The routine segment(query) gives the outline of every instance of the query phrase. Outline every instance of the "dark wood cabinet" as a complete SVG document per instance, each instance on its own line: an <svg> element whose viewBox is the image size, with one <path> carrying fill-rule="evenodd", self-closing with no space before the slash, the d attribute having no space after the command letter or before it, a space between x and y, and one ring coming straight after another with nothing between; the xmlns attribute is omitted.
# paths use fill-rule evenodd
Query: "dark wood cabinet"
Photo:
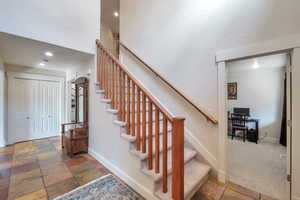
<svg viewBox="0 0 300 200"><path fill-rule="evenodd" d="M65 153L66 153L70 156L73 156L75 154L83 152L88 153L88 139L89 135L88 120L88 92L89 82L87 78L83 77L79 78L74 82L75 86L75 122L62 124L62 147Z"/></svg>

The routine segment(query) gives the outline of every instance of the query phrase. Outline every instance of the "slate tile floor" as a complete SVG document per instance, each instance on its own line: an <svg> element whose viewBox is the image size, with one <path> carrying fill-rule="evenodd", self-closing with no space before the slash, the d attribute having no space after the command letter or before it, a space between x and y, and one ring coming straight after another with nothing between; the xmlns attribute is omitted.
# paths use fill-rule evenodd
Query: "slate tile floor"
<svg viewBox="0 0 300 200"><path fill-rule="evenodd" d="M110 173L107 169L88 154L81 154L71 158L62 153L61 149L60 138L58 137L53 137L39 140L35 140L16 144L5 148L0 148L0 200L43 200L52 199L74 189L106 174Z"/></svg>
<svg viewBox="0 0 300 200"><path fill-rule="evenodd" d="M193 197L191 200L276 200L268 196L264 195L235 184L234 183L230 183L224 184L220 183L215 179L211 177L209 179L199 190Z"/></svg>
<svg viewBox="0 0 300 200"><path fill-rule="evenodd" d="M60 141L60 137L54 137L39 140L35 140L16 144L5 148L0 148L0 200L45 200L52 199L74 189L106 174L111 173L105 167L88 154L81 154L71 158L62 153ZM237 185L231 183L226 185L221 184L212 178L207 181L195 195L191 200L272 200L272 199Z"/></svg>

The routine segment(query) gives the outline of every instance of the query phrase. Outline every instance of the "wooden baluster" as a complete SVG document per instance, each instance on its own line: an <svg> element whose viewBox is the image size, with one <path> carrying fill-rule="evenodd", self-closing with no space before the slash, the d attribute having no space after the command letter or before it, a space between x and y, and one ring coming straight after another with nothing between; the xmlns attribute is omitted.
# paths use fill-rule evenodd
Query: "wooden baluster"
<svg viewBox="0 0 300 200"><path fill-rule="evenodd" d="M109 72L110 70L109 78L110 76L109 81L110 79L109 84L110 97L109 97L111 100L112 102L113 92L113 62L110 56L109 59Z"/></svg>
<svg viewBox="0 0 300 200"><path fill-rule="evenodd" d="M103 51L99 46L98 49L99 47L100 59L100 89L103 90L104 89L103 80L103 72L104 74L103 67L104 69L103 64Z"/></svg>
<svg viewBox="0 0 300 200"><path fill-rule="evenodd" d="M105 98L108 98L108 88L107 86L108 82L108 78L107 63L107 56L105 52L104 54L104 72L105 70L104 77L104 84Z"/></svg>
<svg viewBox="0 0 300 200"><path fill-rule="evenodd" d="M144 92L142 94L142 153L146 153L146 96Z"/></svg>
<svg viewBox="0 0 300 200"><path fill-rule="evenodd" d="M115 71L115 78L116 82L115 85L116 83L115 94L115 109L119 111L119 71L117 63L115 66L116 73Z"/></svg>
<svg viewBox="0 0 300 200"><path fill-rule="evenodd" d="M132 109L131 111L132 115L131 116L132 118L131 123L132 121L131 129L132 133L130 134L133 136L135 136L135 120L136 122L135 118L136 102L135 97L136 99L135 90L135 85L133 81L132 83L132 98L131 102L132 100L131 105Z"/></svg>
<svg viewBox="0 0 300 200"><path fill-rule="evenodd" d="M172 181L172 196L174 200L183 200L184 198L184 118L175 118L173 119L172 130L172 166L173 170Z"/></svg>
<svg viewBox="0 0 300 200"><path fill-rule="evenodd" d="M112 70L111 79L112 84L111 86L112 88L111 93L112 91L111 96L111 103L112 109L115 109L115 93L116 89L115 91L116 86L115 81L115 63L112 59L111 66Z"/></svg>
<svg viewBox="0 0 300 200"><path fill-rule="evenodd" d="M101 84L102 82L102 90L106 89L105 88L104 86L105 82L105 55L103 49L102 51L102 66L101 64L102 72L102 77L101 80L102 78Z"/></svg>
<svg viewBox="0 0 300 200"><path fill-rule="evenodd" d="M108 56L107 53L105 58L106 58L105 64L106 62L105 66L106 70L106 98L109 99L109 66L108 62L109 58L108 60Z"/></svg>
<svg viewBox="0 0 300 200"><path fill-rule="evenodd" d="M151 170L153 169L153 108L152 103L149 99L148 108L148 169Z"/></svg>
<svg viewBox="0 0 300 200"><path fill-rule="evenodd" d="M123 85L122 90L122 94L123 98L122 101L122 121L124 122L126 121L125 117L126 113L126 77L125 72L122 72L122 83Z"/></svg>
<svg viewBox="0 0 300 200"><path fill-rule="evenodd" d="M100 83L100 67L101 63L100 54L100 48L97 44L97 72L96 70L97 77L97 81L96 79L97 83L101 84Z"/></svg>
<svg viewBox="0 0 300 200"><path fill-rule="evenodd" d="M163 167L162 171L163 175L163 193L167 193L168 191L168 183L167 179L168 173L168 163L167 165L168 157L168 130L167 132L168 127L168 123L167 119L165 115L163 115Z"/></svg>
<svg viewBox="0 0 300 200"><path fill-rule="evenodd" d="M136 143L137 151L140 151L141 149L141 122L140 124L141 116L141 110L140 106L141 102L141 91L139 87L137 87L137 130Z"/></svg>
<svg viewBox="0 0 300 200"><path fill-rule="evenodd" d="M127 116L127 134L130 134L130 129L131 125L130 121L131 123L130 114L130 84L131 82L128 76L127 77L127 114L126 112Z"/></svg>
<svg viewBox="0 0 300 200"><path fill-rule="evenodd" d="M109 62L108 64L109 59L107 53L106 56L106 98L109 99Z"/></svg>
<svg viewBox="0 0 300 200"><path fill-rule="evenodd" d="M159 151L160 143L160 121L159 114L160 112L158 107L156 105L155 114L155 173L160 173L160 149Z"/></svg>
<svg viewBox="0 0 300 200"><path fill-rule="evenodd" d="M119 77L119 101L118 99L119 103L119 109L118 107L119 113L119 120L122 121L122 97L123 99L122 94L122 72L121 68L118 67L119 71L119 75L118 73Z"/></svg>

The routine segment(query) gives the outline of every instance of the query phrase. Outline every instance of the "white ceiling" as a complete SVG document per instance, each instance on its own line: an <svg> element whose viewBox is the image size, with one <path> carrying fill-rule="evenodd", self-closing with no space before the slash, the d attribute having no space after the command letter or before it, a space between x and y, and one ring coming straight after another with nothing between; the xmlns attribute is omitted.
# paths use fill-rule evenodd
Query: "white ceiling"
<svg viewBox="0 0 300 200"><path fill-rule="evenodd" d="M93 55L88 54L73 50L57 46L42 42L32 40L0 32L0 55L3 59L5 63L11 64L31 67L40 68L51 70L65 71L70 70L81 67L87 67L93 57ZM39 63L43 62L43 59L48 59L49 61L45 67L40 67ZM47 51L53 52L54 56L49 58L43 54Z"/></svg>
<svg viewBox="0 0 300 200"><path fill-rule="evenodd" d="M266 69L270 69L286 67L288 59L288 58L287 54L273 54L275 55L271 55L260 57L254 58L241 60L230 62L227 64L229 71L240 71L251 70L255 70L258 69L253 66L256 65L260 68L259 69L263 68Z"/></svg>

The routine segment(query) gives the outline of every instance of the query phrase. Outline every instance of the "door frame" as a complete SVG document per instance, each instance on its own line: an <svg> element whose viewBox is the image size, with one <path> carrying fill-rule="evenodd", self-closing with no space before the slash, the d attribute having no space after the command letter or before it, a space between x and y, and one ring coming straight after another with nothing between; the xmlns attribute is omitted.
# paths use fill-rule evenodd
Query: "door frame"
<svg viewBox="0 0 300 200"><path fill-rule="evenodd" d="M291 60L293 61L297 55L293 53L295 49L300 47L300 35L295 35L263 42L235 48L223 50L216 53L216 63L218 74L218 98L219 122L218 133L219 137L218 144L218 180L224 183L228 181L227 156L227 111L226 107L227 103L227 81L226 64L231 61L262 56L274 54L279 53L289 53L291 56ZM292 167L292 155L290 158ZM291 194L295 193L292 188ZM293 62L291 68L295 67ZM293 185L293 179L292 177L291 185ZM292 85L295 85L294 81L292 81ZM293 102L293 96L292 99Z"/></svg>
<svg viewBox="0 0 300 200"><path fill-rule="evenodd" d="M11 113L10 110L12 105L11 104L9 100L10 99L12 94L11 95L12 85L13 79L19 78L20 79L37 80L42 81L49 81L58 82L60 86L60 91L61 97L60 101L61 103L60 124L64 122L65 120L65 104L66 100L65 95L65 77L55 76L36 74L25 73L19 72L14 72L8 71L7 74L7 125L7 143L8 145L13 144L13 138L11 137L10 128L12 122L10 122L11 117Z"/></svg>

